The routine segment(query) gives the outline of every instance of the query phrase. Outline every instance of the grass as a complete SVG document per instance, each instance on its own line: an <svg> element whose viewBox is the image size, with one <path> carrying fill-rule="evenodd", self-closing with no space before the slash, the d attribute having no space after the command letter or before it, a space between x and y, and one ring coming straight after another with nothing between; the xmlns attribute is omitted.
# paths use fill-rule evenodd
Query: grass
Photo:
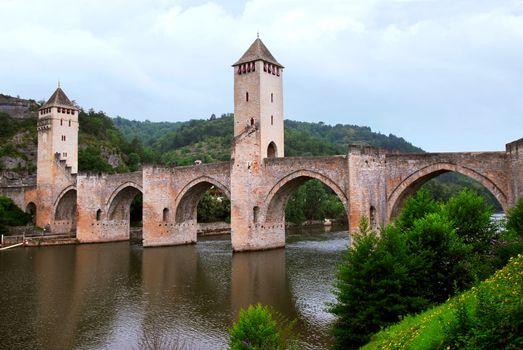
<svg viewBox="0 0 523 350"><path fill-rule="evenodd" d="M489 300L495 304L500 310L508 311L523 307L523 255L512 258L503 269L499 270L490 278L482 282L477 286L450 299L444 303L417 315L406 317L400 322L381 331L373 336L370 342L361 349L365 350L378 349L451 349L447 344L447 331L456 324L459 311L465 309L469 315L476 315L480 309L480 302L478 295L488 295ZM518 333L517 337L521 340L522 335Z"/></svg>

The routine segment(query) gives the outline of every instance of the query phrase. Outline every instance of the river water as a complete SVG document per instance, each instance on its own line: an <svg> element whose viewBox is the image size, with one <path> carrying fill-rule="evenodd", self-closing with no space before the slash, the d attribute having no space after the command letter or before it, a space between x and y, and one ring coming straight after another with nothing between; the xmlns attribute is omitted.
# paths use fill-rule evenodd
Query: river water
<svg viewBox="0 0 523 350"><path fill-rule="evenodd" d="M227 348L227 331L241 308L256 302L271 305L288 318L297 320L296 330L300 335L301 347L307 349L324 348L329 341L328 329L333 317L326 310L326 303L334 300L332 292L336 269L348 244L348 232L287 234L287 248L268 251L232 254L229 236L201 238L196 245L144 249L129 242L32 248L17 248L0 252L0 348L13 349L138 349L147 347L201 349L214 349Z"/></svg>

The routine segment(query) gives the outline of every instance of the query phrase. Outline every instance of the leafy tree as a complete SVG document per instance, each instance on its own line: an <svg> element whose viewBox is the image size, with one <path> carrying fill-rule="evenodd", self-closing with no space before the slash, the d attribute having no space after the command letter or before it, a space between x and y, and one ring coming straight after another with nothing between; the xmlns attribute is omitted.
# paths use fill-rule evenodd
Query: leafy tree
<svg viewBox="0 0 523 350"><path fill-rule="evenodd" d="M523 237L523 197L520 197L516 205L508 211L507 218L506 229L521 237Z"/></svg>
<svg viewBox="0 0 523 350"><path fill-rule="evenodd" d="M419 262L410 272L411 277L416 281L416 288L420 296L431 302L442 302L452 295L456 288L462 290L471 286L475 276L473 266L471 266L471 254L473 247L465 243L456 233L451 221L439 213L429 213L415 221L411 230L405 232L404 239L408 242L409 254L412 258L416 257Z"/></svg>
<svg viewBox="0 0 523 350"><path fill-rule="evenodd" d="M31 222L32 218L30 214L24 212L9 198L4 196L0 196L0 233L7 233L7 226L20 226L25 225Z"/></svg>
<svg viewBox="0 0 523 350"><path fill-rule="evenodd" d="M426 300L415 295L415 282L409 274L414 265L419 264L419 258L410 256L405 238L400 230L390 225L383 233L381 239L375 231L370 230L368 220L364 219L360 224L359 230L354 236L354 244L347 252L337 274L336 293L337 302L331 306L330 312L337 316L336 320L332 329L332 334L335 338L334 349L355 349L366 343L369 339L371 334L390 323L398 321L400 316L419 310L429 304Z"/></svg>
<svg viewBox="0 0 523 350"><path fill-rule="evenodd" d="M477 244L483 247L484 235L475 236L473 232L489 233L492 226L490 219L483 219L492 210L481 198L471 192L463 192L450 199L447 204L437 204L426 191L421 191L409 199L396 222L386 227L380 235L368 229L367 220L363 220L359 232L356 236L354 245L348 252L343 263L339 267L336 286L337 301L330 309L337 317L332 332L336 340L335 348L342 349L356 348L369 340L371 334L410 313L418 312L429 306L442 302L455 292L470 287L483 272L490 269L491 260L486 259L491 250L478 249ZM475 219L480 222L476 225Z"/></svg>
<svg viewBox="0 0 523 350"><path fill-rule="evenodd" d="M407 230L413 227L416 220L422 218L427 214L436 212L439 210L439 206L430 195L428 191L424 190L420 190L415 193L415 195L407 199L398 219L397 219L396 223L402 230Z"/></svg>
<svg viewBox="0 0 523 350"><path fill-rule="evenodd" d="M492 220L493 208L480 196L468 189L465 189L449 199L447 203L442 208L443 213L452 223L456 230L457 235L461 237L465 243L470 244L474 247L474 251L480 254L488 253L491 247L491 241L497 238L497 229Z"/></svg>
<svg viewBox="0 0 523 350"><path fill-rule="evenodd" d="M269 307L258 304L256 306L250 305L246 310L242 309L240 312L239 319L229 330L229 348L233 350L273 350L286 349L293 346L292 342L291 333L295 323L287 320L274 310Z"/></svg>
<svg viewBox="0 0 523 350"><path fill-rule="evenodd" d="M198 203L197 210L197 220L202 223L223 221L230 222L230 200L220 191L215 191L211 190L205 192Z"/></svg>

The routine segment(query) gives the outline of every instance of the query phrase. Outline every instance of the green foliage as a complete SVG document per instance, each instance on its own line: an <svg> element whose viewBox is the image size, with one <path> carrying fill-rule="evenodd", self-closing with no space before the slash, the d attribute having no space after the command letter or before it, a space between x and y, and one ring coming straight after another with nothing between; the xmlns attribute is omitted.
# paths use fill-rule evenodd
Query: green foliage
<svg viewBox="0 0 523 350"><path fill-rule="evenodd" d="M507 221L506 226L508 230L519 236L523 238L523 197L520 197L516 205L508 211L507 217Z"/></svg>
<svg viewBox="0 0 523 350"><path fill-rule="evenodd" d="M25 225L31 222L32 218L30 214L26 213L22 210L8 197L0 196L0 233L3 234L7 232L7 226L20 226Z"/></svg>
<svg viewBox="0 0 523 350"><path fill-rule="evenodd" d="M490 191L478 182L462 174L453 172L448 172L434 178L422 185L421 189L424 189L428 191L433 199L439 202L447 202L451 197L465 189L468 189L484 198L485 201L494 208L496 212L501 212L502 208L499 202Z"/></svg>
<svg viewBox="0 0 523 350"><path fill-rule="evenodd" d="M456 287L460 290L471 286L475 277L474 269L470 261L474 259L471 255L472 247L464 242L456 233L451 221L439 213L429 213L415 221L411 230L405 232L403 237L408 243L409 254L412 258L416 258L419 262L410 272L410 277L416 280L416 287L418 295L431 303L445 301L454 291Z"/></svg>
<svg viewBox="0 0 523 350"><path fill-rule="evenodd" d="M493 212L493 208L480 196L468 189L465 189L449 199L442 209L444 215L452 222L457 234L464 242L473 246L474 250L480 253L488 253L493 239L497 238L497 228L491 219Z"/></svg>
<svg viewBox="0 0 523 350"><path fill-rule="evenodd" d="M430 213L438 212L438 205L431 196L429 192L425 190L420 190L415 193L415 195L407 199L398 219L396 223L398 227L404 230L408 230L414 226L415 221L421 218Z"/></svg>
<svg viewBox="0 0 523 350"><path fill-rule="evenodd" d="M413 293L414 281L409 277L409 272L416 263L418 259L410 259L406 242L400 231L391 226L383 232L381 239L376 232L369 230L368 221L364 220L355 236L353 246L346 254L337 274L336 292L337 302L331 306L330 310L337 318L332 329L332 334L335 338L334 349L355 349L367 342L371 334L383 327L398 320L401 315L416 311L425 306L427 302Z"/></svg>
<svg viewBox="0 0 523 350"><path fill-rule="evenodd" d="M293 346L291 335L295 322L290 322L274 310L269 307L258 304L256 306L251 305L245 310L240 310L239 320L229 329L229 348L232 350L270 350L287 349Z"/></svg>
<svg viewBox="0 0 523 350"><path fill-rule="evenodd" d="M220 191L216 191L210 190L205 192L198 203L197 211L197 215L198 221L202 223L223 221L226 222L230 222L230 200Z"/></svg>
<svg viewBox="0 0 523 350"><path fill-rule="evenodd" d="M510 349L523 349L523 254L512 258L504 268L498 271L494 275L477 286L452 298L440 305L417 315L407 317L397 324L383 330L372 337L372 341L362 348L366 350L381 349Z"/></svg>
<svg viewBox="0 0 523 350"><path fill-rule="evenodd" d="M95 172L114 173L115 170L107 161L102 155L100 148L93 145L91 145L84 148L78 150L78 155L79 161L78 165L80 171L89 172Z"/></svg>
<svg viewBox="0 0 523 350"><path fill-rule="evenodd" d="M285 210L285 217L287 222L291 222L296 224L300 224L308 220L314 220L335 219L342 222L346 222L346 213L343 205L335 193L327 186L320 181L315 179L311 179L298 188L294 194L289 198Z"/></svg>
<svg viewBox="0 0 523 350"><path fill-rule="evenodd" d="M420 191L408 200L397 221L383 230L380 235L368 230L364 223L356 237L354 245L348 252L345 261L339 268L336 287L337 302L330 309L338 317L333 329L337 348L341 349L359 347L369 340L371 334L409 314L421 311L427 307L444 301L454 293L471 287L477 280L485 277L494 270L493 250L484 243L493 241L497 234L490 220L492 209L481 197L469 191L461 192L446 203L439 204L432 199L427 191Z"/></svg>

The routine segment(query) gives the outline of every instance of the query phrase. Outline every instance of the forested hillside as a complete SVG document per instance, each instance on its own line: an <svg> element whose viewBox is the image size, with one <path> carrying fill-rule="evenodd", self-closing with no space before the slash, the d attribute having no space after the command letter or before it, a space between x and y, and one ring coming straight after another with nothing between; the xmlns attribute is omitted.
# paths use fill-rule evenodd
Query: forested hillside
<svg viewBox="0 0 523 350"><path fill-rule="evenodd" d="M168 123L164 122L155 123L148 121L131 121L121 118L114 119L115 125L130 142L136 138L159 155L159 163L183 165L191 164L198 159L207 162L224 161L230 159L233 130L233 114L225 114L218 118L214 116L207 120L191 120L187 122ZM314 123L285 120L285 150L286 156L317 156L345 154L347 149L347 145L354 142L363 142L373 146L393 151L408 152L422 152L422 150L401 138L391 134L387 136L373 132L370 128L351 125L344 125L338 124L334 126L321 123Z"/></svg>

